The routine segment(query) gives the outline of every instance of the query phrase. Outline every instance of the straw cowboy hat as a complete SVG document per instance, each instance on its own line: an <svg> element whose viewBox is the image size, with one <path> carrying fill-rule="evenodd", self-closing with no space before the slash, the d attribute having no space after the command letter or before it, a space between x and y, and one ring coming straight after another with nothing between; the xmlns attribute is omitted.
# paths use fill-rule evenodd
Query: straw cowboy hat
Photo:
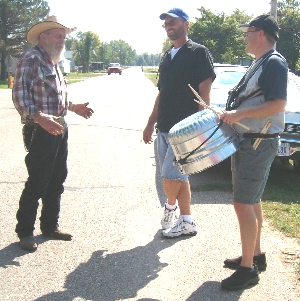
<svg viewBox="0 0 300 301"><path fill-rule="evenodd" d="M38 44L38 39L40 34L45 31L51 29L65 29L66 34L68 34L76 30L76 27L70 28L67 27L58 22L56 16L51 16L46 19L45 20L34 25L28 30L26 38L28 42L35 45Z"/></svg>

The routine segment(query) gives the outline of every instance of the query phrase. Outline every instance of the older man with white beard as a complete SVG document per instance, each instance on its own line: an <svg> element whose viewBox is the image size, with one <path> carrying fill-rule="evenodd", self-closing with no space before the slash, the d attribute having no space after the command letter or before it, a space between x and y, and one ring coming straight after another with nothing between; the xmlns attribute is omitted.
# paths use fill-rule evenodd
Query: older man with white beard
<svg viewBox="0 0 300 301"><path fill-rule="evenodd" d="M37 250L37 244L33 235L39 199L42 199L42 208L40 220L40 227L43 235L62 240L70 241L73 235L60 231L58 222L60 209L61 196L64 190L63 184L67 176L68 134L68 128L64 118L69 110L85 118L92 117L93 110L88 107L88 103L74 104L67 100L67 86L64 78L57 64L62 60L65 46L66 35L76 29L67 27L58 22L54 15L41 22L36 24L27 31L27 41L35 46L24 52L20 58L16 69L13 93L13 102L21 117L21 123L24 124L23 129L24 146L28 152L25 158L28 174L28 178L21 196L17 213L17 219L16 232L20 240L20 247L26 250L33 251Z"/></svg>

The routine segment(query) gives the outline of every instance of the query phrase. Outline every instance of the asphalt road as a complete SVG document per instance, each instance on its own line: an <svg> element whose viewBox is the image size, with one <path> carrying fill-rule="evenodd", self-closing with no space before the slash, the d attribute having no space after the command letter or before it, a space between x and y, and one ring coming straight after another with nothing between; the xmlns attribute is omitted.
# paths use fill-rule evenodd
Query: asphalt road
<svg viewBox="0 0 300 301"><path fill-rule="evenodd" d="M260 282L257 286L243 291L229 292L220 290L220 281L233 272L223 267L223 260L228 257L239 255L240 251L238 224L233 210L231 193L215 191L209 192L197 191L196 187L208 181L217 183L230 175L222 168L212 168L190 178L193 188L192 209L198 228L198 235L190 238L164 239L160 233L160 221L165 200L157 167L154 146L142 143L142 132L154 102L157 91L139 68L132 68L124 71L122 75L106 75L69 86L70 100L79 103L88 101L96 113L88 121L72 113L68 114L69 134L69 172L62 201L60 227L74 234L74 241L66 242L46 239L40 234L38 218L35 232L39 245L37 252L29 253L19 248L18 240L14 231L19 198L27 176L24 161L25 152L22 141L20 119L11 101L10 90L0 90L0 128L1 140L0 193L0 301L77 301L81 300L98 301L134 300L145 301L243 301L247 300L288 301L300 300L298 287L290 267L283 262L283 249L295 247L295 241L287 238L275 231L266 222L263 231L262 245L268 259L268 270L262 273Z"/></svg>

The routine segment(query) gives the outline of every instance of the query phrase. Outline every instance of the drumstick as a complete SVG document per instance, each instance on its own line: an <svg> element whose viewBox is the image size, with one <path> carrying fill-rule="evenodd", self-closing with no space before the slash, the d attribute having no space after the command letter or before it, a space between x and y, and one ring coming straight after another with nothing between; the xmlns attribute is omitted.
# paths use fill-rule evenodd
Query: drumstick
<svg viewBox="0 0 300 301"><path fill-rule="evenodd" d="M265 124L260 133L263 134L265 134L269 128L270 128L271 124L270 120L267 120L266 124ZM256 150L262 140L262 138L256 138L256 139L253 145L253 149Z"/></svg>
<svg viewBox="0 0 300 301"><path fill-rule="evenodd" d="M199 100L200 101L193 100L205 108L212 110L213 112L219 116L219 112L211 107L205 103L198 93L192 88L190 84L188 84L188 85L194 94ZM239 122L235 122L235 124L240 125L238 126L245 128L243 129L249 130L250 128L246 126Z"/></svg>

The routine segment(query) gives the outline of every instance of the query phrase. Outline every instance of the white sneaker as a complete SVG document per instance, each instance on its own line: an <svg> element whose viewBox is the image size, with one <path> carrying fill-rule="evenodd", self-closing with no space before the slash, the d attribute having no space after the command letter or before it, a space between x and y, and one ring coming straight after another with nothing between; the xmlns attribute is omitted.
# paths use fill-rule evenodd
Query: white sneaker
<svg viewBox="0 0 300 301"><path fill-rule="evenodd" d="M176 222L178 218L178 215L176 213L178 207L176 205L176 208L171 210L165 207L167 206L165 205L164 213L161 222L162 228L165 229L171 228Z"/></svg>
<svg viewBox="0 0 300 301"><path fill-rule="evenodd" d="M163 236L171 238L176 237L183 235L186 235L193 236L197 234L197 231L195 222L192 222L192 224L189 223L184 221L182 216L180 216L178 220L174 226L168 229L162 230L162 234Z"/></svg>

